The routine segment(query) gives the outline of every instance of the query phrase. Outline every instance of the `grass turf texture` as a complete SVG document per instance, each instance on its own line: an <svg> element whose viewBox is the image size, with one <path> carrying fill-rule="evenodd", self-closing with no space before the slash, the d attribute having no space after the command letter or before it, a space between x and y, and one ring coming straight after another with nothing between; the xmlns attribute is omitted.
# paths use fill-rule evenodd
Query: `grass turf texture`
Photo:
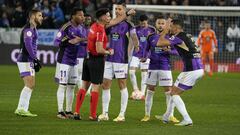
<svg viewBox="0 0 240 135"><path fill-rule="evenodd" d="M182 96L191 117L194 123L193 127L177 127L172 124L164 124L160 121L155 119L153 115L163 114L166 108L165 101L165 96L162 89L158 87L155 93L150 122L139 122L144 115L144 102L129 100L126 116L126 122L122 123L115 123L111 120L118 115L120 108L120 93L116 81L113 82L111 93L112 93L109 113L110 121L106 122L94 122L88 120L89 110L89 97L86 97L81 110L83 119L82 121L66 120L61 120L56 117L57 111L57 101L56 97L57 87L53 80L55 71L55 67L44 67L36 76L36 86L31 98L30 105L30 111L38 114L38 117L32 118L16 116L14 113L18 102L20 93L23 86L23 82L19 76L17 66L0 66L0 73L1 77L0 82L0 110L1 114L0 119L0 134L2 135L15 134L25 135L32 134L58 134L71 135L75 134L92 135L108 135L106 134L117 135L123 134L130 135L149 135L147 134L173 135L235 135L239 134L240 124L240 97L240 73L216 74L212 77L205 76L192 90L185 93ZM101 97L100 95L98 110L99 115L101 112ZM128 81L128 84L129 96L132 90L131 88L130 81ZM175 108L175 116L180 119L182 118ZM138 72L137 76L139 82L140 73ZM174 73L174 77L175 79L178 73Z"/></svg>

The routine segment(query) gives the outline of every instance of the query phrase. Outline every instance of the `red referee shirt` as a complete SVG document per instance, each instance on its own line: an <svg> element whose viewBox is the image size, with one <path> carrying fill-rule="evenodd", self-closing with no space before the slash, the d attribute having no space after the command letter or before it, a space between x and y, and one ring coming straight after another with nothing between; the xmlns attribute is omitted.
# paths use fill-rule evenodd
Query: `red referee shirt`
<svg viewBox="0 0 240 135"><path fill-rule="evenodd" d="M88 36L88 42L87 46L88 50L91 55L99 55L96 50L96 42L103 42L103 48L106 49L107 43L108 41L104 26L97 23L94 23L90 28L90 30Z"/></svg>

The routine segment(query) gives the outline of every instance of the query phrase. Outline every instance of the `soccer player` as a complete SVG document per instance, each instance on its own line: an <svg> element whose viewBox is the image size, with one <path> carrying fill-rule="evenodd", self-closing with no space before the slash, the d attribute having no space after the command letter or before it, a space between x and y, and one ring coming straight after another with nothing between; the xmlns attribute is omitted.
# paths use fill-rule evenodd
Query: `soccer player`
<svg viewBox="0 0 240 135"><path fill-rule="evenodd" d="M149 25L148 22L148 17L145 15L141 15L139 18L139 22L140 22L139 26L136 27L136 31L139 41L140 46L138 47L140 48L138 52L134 51L133 50L133 55L131 59L129 72L130 76L130 79L133 87L133 91L131 97L133 100L135 96L135 95L139 93L140 93L141 97L140 99L144 100L145 96L146 84L147 72L150 60L148 59L144 62L140 60L143 58L143 53L145 52L147 44L147 36L152 33L155 32L155 28L154 27ZM135 73L137 68L140 68L141 72L141 92L139 91L139 87L138 87L136 75Z"/></svg>
<svg viewBox="0 0 240 135"><path fill-rule="evenodd" d="M164 90L166 97L166 104L168 107L170 98L170 93L173 82L170 63L170 55L177 55L176 49L172 48L173 49L166 47L159 47L157 46L157 42L162 32L165 27L166 23L167 23L165 18L163 16L159 16L156 20L155 24L157 32L150 35L149 36L147 40L147 46L146 51L144 55L145 59L146 60L148 53L149 50L150 52L150 63L148 71L147 84L147 92L145 100L145 115L143 119L140 121L149 121L150 119L150 114L152 106L153 100L153 96L158 82L159 82L159 86L162 86ZM174 110L174 106L172 106L170 115L169 120L175 123L179 122L173 115ZM161 117L160 116L156 116L156 118L160 119ZM169 37L168 33L165 38L169 38Z"/></svg>
<svg viewBox="0 0 240 135"><path fill-rule="evenodd" d="M72 105L74 96L74 92L75 86L77 82L77 48L80 42L85 41L85 37L81 37L83 33L81 32L79 28L81 23L83 23L84 19L84 14L82 9L78 8L74 8L72 11L71 16L71 20L69 21L61 27L54 42L55 45L60 47L59 48L57 61L56 72L55 76L58 81L59 86L57 91L58 113L57 117L63 119L65 119L69 117L73 117L72 109ZM66 93L66 114L63 109L65 91Z"/></svg>
<svg viewBox="0 0 240 135"><path fill-rule="evenodd" d="M201 53L203 65L205 66L206 60L206 58L208 58L209 64L210 65L209 76L212 76L213 74L214 58L214 52L217 52L217 41L215 33L211 28L211 27L210 23L206 21L204 25L204 29L200 32L197 42L197 46L198 44L201 48Z"/></svg>
<svg viewBox="0 0 240 135"><path fill-rule="evenodd" d="M37 37L38 39L37 31L36 27L42 24L43 18L42 13L40 10L32 9L29 13L29 19L28 23L24 26L22 32L21 31L20 48L20 52L17 60L17 64L20 72L20 76L21 76L24 82L24 87L21 92L17 109L15 110L15 114L22 116L34 117L38 115L37 114L33 114L28 110L29 108L29 104L32 92L34 88L35 84L35 72L37 72L40 70L41 66L38 59L37 58Z"/></svg>
<svg viewBox="0 0 240 135"><path fill-rule="evenodd" d="M198 46L196 45L195 44L193 39L191 35L184 32L183 28L183 24L182 20L178 19L173 19L171 24L170 25L170 32L173 36L172 35L169 39L165 37L169 30L166 27L163 31L158 41L157 46L163 47L166 46L170 46L175 48L180 56L184 64L184 67L183 72L180 73L175 82L170 94L172 95L169 102L166 113L163 116L163 121L168 123L171 112L172 105L175 104L176 107L180 113L183 117L183 120L179 123L174 125L181 126L191 126L193 123L187 111L184 103L180 96L183 92L192 89L198 79L199 79L203 76L204 72L200 56L200 52Z"/></svg>
<svg viewBox="0 0 240 135"><path fill-rule="evenodd" d="M136 30L132 24L130 22L126 21L122 21L122 22L109 28L109 32L110 38L109 44L110 48L114 49L114 55L108 56L105 63L104 76L103 84L102 85L103 89L102 96L102 113L103 114L99 115L99 120L109 120L108 114L108 110L110 101L110 88L112 83L112 79L115 77L117 79L120 90L121 96L121 108L118 117L112 120L116 122L125 121L125 114L127 106L128 100L128 92L126 83L127 79L128 65L128 46L129 40L128 38L129 34L133 41L133 45L134 45L136 50L139 50L139 44L138 39L136 34ZM126 14L126 7L125 3L118 2L115 9L116 11L116 15L117 19L120 15Z"/></svg>
<svg viewBox="0 0 240 135"><path fill-rule="evenodd" d="M90 31L88 37L88 42L87 47L89 54L84 60L83 65L83 74L82 79L83 83L82 88L78 91L77 95L75 112L74 113L74 119L76 120L80 120L81 118L79 112L80 114L80 109L84 100L86 92L91 83L92 85L91 95L90 110L90 114L89 119L94 121L98 120L96 112L97 110L98 101L100 85L102 84L103 80L104 67L105 59L104 55L113 55L114 53L113 49L109 48L109 49L106 48L108 41L108 39L105 31L105 27L109 27L115 25L120 22L126 19L126 14L122 15L118 18L113 19L111 20L110 14L108 9L102 8L104 9L99 9L96 13L97 22L93 24L90 28Z"/></svg>
<svg viewBox="0 0 240 135"><path fill-rule="evenodd" d="M80 90L82 83L82 70L84 57L88 56L87 55L87 38L90 28L91 25L93 21L91 16L86 14L85 13L85 17L84 24L80 24L79 27L79 28L81 32L81 37L86 39L85 40L85 41L80 42L80 45L78 45L77 60L78 76L78 78L77 85Z"/></svg>

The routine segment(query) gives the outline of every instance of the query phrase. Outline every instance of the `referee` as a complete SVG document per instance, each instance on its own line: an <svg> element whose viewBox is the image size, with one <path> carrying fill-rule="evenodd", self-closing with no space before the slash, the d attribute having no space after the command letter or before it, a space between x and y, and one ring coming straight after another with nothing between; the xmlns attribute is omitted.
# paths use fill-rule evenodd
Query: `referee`
<svg viewBox="0 0 240 135"><path fill-rule="evenodd" d="M111 20L111 17L108 9L102 8L104 9L99 9L96 13L97 22L96 22L90 27L90 31L88 37L88 42L87 46L88 52L88 56L84 58L83 67L82 83L82 87L77 94L77 99L75 111L74 115L74 119L79 120L81 119L79 114L79 110L84 99L86 92L86 91L92 82L91 100L90 107L90 114L89 119L92 120L97 120L97 116L96 114L98 102L98 98L99 94L98 94L100 86L101 85L103 81L103 77L105 60L105 55L113 55L114 51L111 49L106 50L107 43L108 41L107 36L105 30L105 26L109 24Z"/></svg>

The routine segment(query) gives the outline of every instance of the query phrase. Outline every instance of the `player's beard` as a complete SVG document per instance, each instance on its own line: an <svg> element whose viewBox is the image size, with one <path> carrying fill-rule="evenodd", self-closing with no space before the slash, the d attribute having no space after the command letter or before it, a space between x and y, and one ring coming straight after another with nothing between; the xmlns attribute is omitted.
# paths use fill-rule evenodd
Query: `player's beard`
<svg viewBox="0 0 240 135"><path fill-rule="evenodd" d="M34 19L36 20L34 20L37 26L40 26L42 23L42 21L41 21L36 18Z"/></svg>
<svg viewBox="0 0 240 135"><path fill-rule="evenodd" d="M157 29L159 33L160 33L164 30L161 28L159 28Z"/></svg>

